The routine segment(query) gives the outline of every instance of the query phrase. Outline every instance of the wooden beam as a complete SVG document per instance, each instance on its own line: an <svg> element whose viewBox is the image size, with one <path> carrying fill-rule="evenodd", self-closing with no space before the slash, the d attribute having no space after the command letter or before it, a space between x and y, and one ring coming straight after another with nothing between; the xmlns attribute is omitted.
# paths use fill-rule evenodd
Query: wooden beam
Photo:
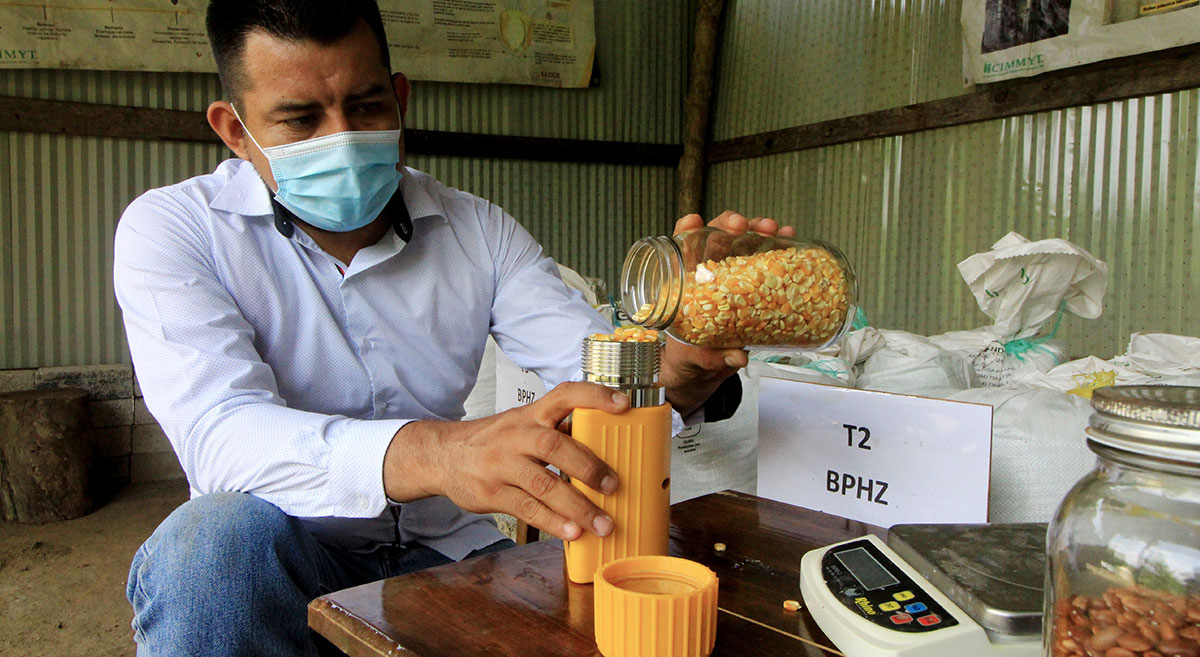
<svg viewBox="0 0 1200 657"><path fill-rule="evenodd" d="M713 67L719 39L719 24L726 0L700 0L694 31L694 48L692 56L689 85L685 98L685 120L683 154L679 162L679 191L678 216L702 212L705 167L705 151L709 137L708 131L713 83Z"/></svg>
<svg viewBox="0 0 1200 657"><path fill-rule="evenodd" d="M209 143L222 143L209 126L203 112L182 111L0 96L0 131L32 132L64 135Z"/></svg>
<svg viewBox="0 0 1200 657"><path fill-rule="evenodd" d="M1187 46L1107 61L1022 79L991 84L965 95L714 142L709 145L707 160L709 164L822 147L849 142L897 135L1033 113L1094 104L1200 87L1200 43Z"/></svg>
<svg viewBox="0 0 1200 657"><path fill-rule="evenodd" d="M405 129L405 146L407 152L420 155L533 160L563 162L661 166L676 167L683 149L680 145L548 138L459 133L455 132Z"/></svg>
<svg viewBox="0 0 1200 657"><path fill-rule="evenodd" d="M154 140L214 144L222 143L210 127L203 112L170 110L0 96L0 131L28 132L78 136ZM407 152L420 155L634 165L677 166L682 150L681 145L488 135L409 129L405 131Z"/></svg>

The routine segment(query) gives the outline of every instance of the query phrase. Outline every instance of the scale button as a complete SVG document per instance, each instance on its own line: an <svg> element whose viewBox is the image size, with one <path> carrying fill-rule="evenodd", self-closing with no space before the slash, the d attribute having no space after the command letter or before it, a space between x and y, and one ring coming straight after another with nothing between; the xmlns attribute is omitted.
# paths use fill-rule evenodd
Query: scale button
<svg viewBox="0 0 1200 657"><path fill-rule="evenodd" d="M879 605L879 609L886 612L895 611L900 608L900 604L898 602L890 601ZM911 611L911 609L907 611Z"/></svg>
<svg viewBox="0 0 1200 657"><path fill-rule="evenodd" d="M905 611L909 613L918 613L928 610L927 606L924 603L916 602L904 606ZM897 604L895 603L887 603L890 604ZM884 607L881 605L881 609Z"/></svg>
<svg viewBox="0 0 1200 657"><path fill-rule="evenodd" d="M903 591L893 595L893 598L898 601L904 602L905 601L911 600L916 596L910 591Z"/></svg>
<svg viewBox="0 0 1200 657"><path fill-rule="evenodd" d="M920 624L924 626L930 626L935 625L941 622L941 618L936 614L928 614L917 619Z"/></svg>
<svg viewBox="0 0 1200 657"><path fill-rule="evenodd" d="M906 613L900 613L890 616L891 623L899 625L908 623L914 620L912 616Z"/></svg>

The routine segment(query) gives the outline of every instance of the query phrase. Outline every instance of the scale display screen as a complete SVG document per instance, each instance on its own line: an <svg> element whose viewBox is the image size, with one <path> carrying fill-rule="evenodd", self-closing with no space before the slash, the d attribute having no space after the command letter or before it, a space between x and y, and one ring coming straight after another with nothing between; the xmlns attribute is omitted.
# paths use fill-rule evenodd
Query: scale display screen
<svg viewBox="0 0 1200 657"><path fill-rule="evenodd" d="M847 551L834 553L836 557L867 591L871 591L900 583L897 579L893 576L863 547L858 547Z"/></svg>
<svg viewBox="0 0 1200 657"><path fill-rule="evenodd" d="M926 633L960 625L956 619L907 574L889 561L875 545L863 538L833 547L823 555L821 568L825 584L842 606L874 624L899 633Z"/></svg>

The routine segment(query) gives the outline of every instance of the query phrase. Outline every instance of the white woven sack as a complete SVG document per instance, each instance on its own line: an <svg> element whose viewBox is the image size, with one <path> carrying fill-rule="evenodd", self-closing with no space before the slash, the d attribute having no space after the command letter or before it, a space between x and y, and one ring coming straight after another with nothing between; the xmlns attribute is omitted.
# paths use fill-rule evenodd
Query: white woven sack
<svg viewBox="0 0 1200 657"><path fill-rule="evenodd" d="M700 424L687 429L672 440L671 465L671 504L727 489L753 494L757 491L758 384L757 374L744 370L738 373L742 380L743 394L740 405L732 417L724 421Z"/></svg>
<svg viewBox="0 0 1200 657"><path fill-rule="evenodd" d="M886 346L877 350L863 362L856 384L858 388L903 394L913 394L931 396L942 396L949 391L961 390L973 387L974 375L972 365L964 356L939 347L925 337L903 331L880 329L879 333L886 339Z"/></svg>
<svg viewBox="0 0 1200 657"><path fill-rule="evenodd" d="M1091 412L1090 400L1053 390L1029 387L980 388L952 393L947 399L993 405L993 433L989 498L989 522L1045 522L1050 520L1069 489L1095 465L1095 455L1087 448L1085 431Z"/></svg>

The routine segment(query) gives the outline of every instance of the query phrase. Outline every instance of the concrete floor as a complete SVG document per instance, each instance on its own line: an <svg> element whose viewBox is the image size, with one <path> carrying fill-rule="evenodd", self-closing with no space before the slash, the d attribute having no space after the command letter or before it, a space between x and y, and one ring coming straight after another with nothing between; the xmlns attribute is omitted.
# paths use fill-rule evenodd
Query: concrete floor
<svg viewBox="0 0 1200 657"><path fill-rule="evenodd" d="M91 657L134 657L136 652L130 625L132 610L124 595L128 571L133 554L166 516L189 497L185 480L127 485L109 502L89 515L74 520L38 525L0 522L0 657L57 657L79 655ZM498 523L510 538L515 536L516 524L512 517L496 515Z"/></svg>
<svg viewBox="0 0 1200 657"><path fill-rule="evenodd" d="M185 481L132 485L121 490L113 499L92 514L73 520L41 525L26 525L0 522L0 655L39 657L86 655L93 657L131 657L136 654L129 622L133 614L124 594L130 559L139 546L171 511L188 498Z"/></svg>

